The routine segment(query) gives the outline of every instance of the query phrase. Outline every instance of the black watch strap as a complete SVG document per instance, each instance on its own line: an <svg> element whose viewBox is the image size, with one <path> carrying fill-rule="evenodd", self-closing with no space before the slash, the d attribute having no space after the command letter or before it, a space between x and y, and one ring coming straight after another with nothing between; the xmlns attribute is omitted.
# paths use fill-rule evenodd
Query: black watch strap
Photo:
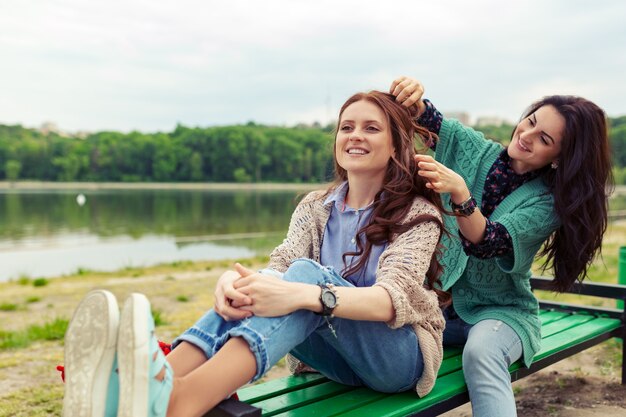
<svg viewBox="0 0 626 417"><path fill-rule="evenodd" d="M319 299L322 307L322 311L319 314L326 317L332 316L334 310L338 304L338 297L333 284L319 284L321 291Z"/></svg>
<svg viewBox="0 0 626 417"><path fill-rule="evenodd" d="M459 204L455 204L450 198L450 205L453 211L457 215L467 217L473 213L477 207L477 202L471 194L468 199Z"/></svg>

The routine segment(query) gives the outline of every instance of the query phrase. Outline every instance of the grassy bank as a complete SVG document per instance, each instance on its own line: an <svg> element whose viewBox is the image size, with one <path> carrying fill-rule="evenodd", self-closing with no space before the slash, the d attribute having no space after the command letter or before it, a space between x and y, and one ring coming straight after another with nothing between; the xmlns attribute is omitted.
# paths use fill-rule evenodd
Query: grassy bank
<svg viewBox="0 0 626 417"><path fill-rule="evenodd" d="M213 288L221 273L232 266L233 261L213 262L179 262L147 268L128 268L113 273L81 272L71 276L38 280L22 279L0 284L0 417L16 416L35 417L60 415L64 388L55 366L63 363L63 335L73 311L80 300L90 289L103 288L112 291L121 303L132 292L143 292L149 297L157 323L157 333L161 340L170 341L188 327L208 308L213 305ZM617 282L618 248L626 243L626 222L615 222L610 225L603 245L604 261L595 262L589 277L595 282ZM599 347L603 361L595 364L601 374L615 374L621 365L618 345L605 343ZM542 298L596 305L615 306L613 301L566 295L556 297L550 293L542 293ZM266 257L240 261L254 269L266 264ZM269 378L285 373L284 367L279 367Z"/></svg>
<svg viewBox="0 0 626 417"><path fill-rule="evenodd" d="M61 413L63 389L59 373L55 370L56 366L63 363L63 336L72 313L81 298L91 289L104 288L114 293L120 304L132 292L141 292L147 295L151 301L159 338L168 342L192 324L208 308L212 306L214 285L221 273L232 266L233 261L214 262L179 262L147 268L129 268L113 273L103 273L89 272L41 281L24 279L0 284L0 417L19 416L30 417L57 416ZM240 260L244 264L255 268L260 267L266 263L266 258Z"/></svg>

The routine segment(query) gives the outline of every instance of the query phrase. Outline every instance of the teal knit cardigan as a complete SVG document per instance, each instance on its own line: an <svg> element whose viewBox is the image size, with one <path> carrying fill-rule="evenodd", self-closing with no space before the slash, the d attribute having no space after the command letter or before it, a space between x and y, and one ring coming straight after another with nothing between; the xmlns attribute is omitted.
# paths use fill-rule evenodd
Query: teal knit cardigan
<svg viewBox="0 0 626 417"><path fill-rule="evenodd" d="M444 246L442 263L444 268L442 279L443 289L451 291L455 310L464 321L471 324L487 319L501 320L512 328L522 340L524 365L530 366L533 357L540 347L541 327L538 315L538 303L530 288L531 264L542 244L559 225L559 220L555 212L552 194L540 176L517 188L497 206L490 219L503 225L511 236L514 252L507 256L488 259L481 259L466 255L462 248L458 232L458 225L454 217L445 215L445 225L450 235L441 239ZM486 139L482 134L464 126L455 120L444 119L436 147L435 159L462 176L480 208L486 177L489 170L502 150L502 145ZM446 209L450 210L449 195L445 194L442 198Z"/></svg>

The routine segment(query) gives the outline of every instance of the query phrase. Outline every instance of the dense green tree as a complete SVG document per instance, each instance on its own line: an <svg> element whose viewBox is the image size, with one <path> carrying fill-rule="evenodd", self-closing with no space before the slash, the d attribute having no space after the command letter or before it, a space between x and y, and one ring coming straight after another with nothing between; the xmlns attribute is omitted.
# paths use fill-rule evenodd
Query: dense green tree
<svg viewBox="0 0 626 417"><path fill-rule="evenodd" d="M10 126L0 125L0 179L27 179L57 181L198 181L221 182L233 181L244 182L325 182L331 178L334 166L332 155L334 125L311 127L303 125L293 128L258 125L251 122L245 125L198 128L187 127L179 124L171 133L113 132L104 131L91 134L85 139L62 137L54 133L46 134L17 125ZM626 116L610 119L610 137L615 166L616 178L621 181L623 177L621 167L626 167ZM510 125L482 126L477 129L484 132L486 137L507 144L514 126Z"/></svg>
<svg viewBox="0 0 626 417"><path fill-rule="evenodd" d="M5 167L6 179L12 181L16 180L20 178L20 173L22 169L22 165L20 161L12 160L10 160L6 162Z"/></svg>
<svg viewBox="0 0 626 417"><path fill-rule="evenodd" d="M613 159L613 163L617 166L622 167L626 167L626 123L615 128L611 129L610 139L611 143L611 147Z"/></svg>

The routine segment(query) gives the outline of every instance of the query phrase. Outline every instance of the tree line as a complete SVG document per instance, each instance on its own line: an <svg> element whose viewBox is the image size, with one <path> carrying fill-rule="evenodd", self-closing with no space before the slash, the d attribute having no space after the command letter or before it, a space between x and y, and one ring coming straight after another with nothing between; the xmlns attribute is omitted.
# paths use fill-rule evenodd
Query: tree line
<svg viewBox="0 0 626 417"><path fill-rule="evenodd" d="M85 138L67 137L54 133L44 134L37 130L15 125L0 125L0 180L83 181L144 182L322 182L331 179L333 167L332 149L333 139L333 126L316 126L280 127L260 125L251 122L245 125L200 128L178 125L172 132L143 133L135 131L128 133L106 131L90 134ZM610 136L617 184L626 184L626 116L610 119ZM488 137L507 144L514 126L504 124L500 126L482 126L478 129Z"/></svg>

